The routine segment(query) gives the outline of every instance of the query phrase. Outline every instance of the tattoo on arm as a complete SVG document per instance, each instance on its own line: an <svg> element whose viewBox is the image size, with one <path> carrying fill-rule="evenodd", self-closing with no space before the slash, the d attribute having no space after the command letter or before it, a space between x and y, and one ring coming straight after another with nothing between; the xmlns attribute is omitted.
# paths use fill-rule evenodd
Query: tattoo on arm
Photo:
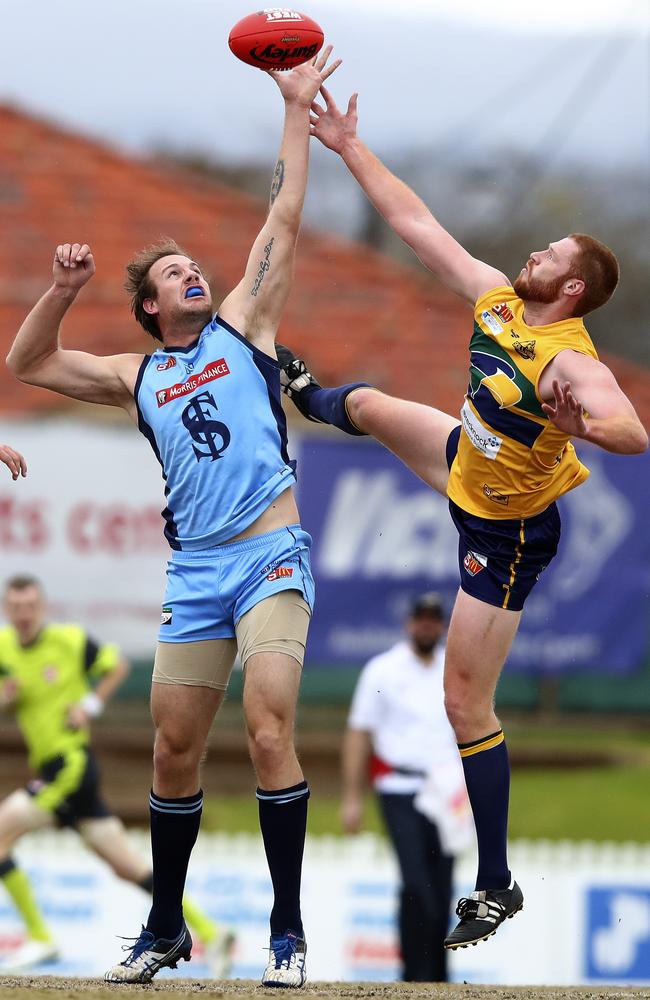
<svg viewBox="0 0 650 1000"><path fill-rule="evenodd" d="M280 158L277 162L274 173L271 186L269 207L272 206L282 187L284 178L284 160Z"/></svg>
<svg viewBox="0 0 650 1000"><path fill-rule="evenodd" d="M259 291L265 276L270 268L270 259L272 248L274 241L274 237L271 237L269 241L264 248L264 258L260 261L259 266L251 292L251 296L256 297Z"/></svg>

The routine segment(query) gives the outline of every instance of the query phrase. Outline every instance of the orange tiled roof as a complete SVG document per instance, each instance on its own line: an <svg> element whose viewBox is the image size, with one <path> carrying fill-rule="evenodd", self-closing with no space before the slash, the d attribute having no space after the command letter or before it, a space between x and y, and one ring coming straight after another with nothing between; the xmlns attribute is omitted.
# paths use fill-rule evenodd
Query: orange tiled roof
<svg viewBox="0 0 650 1000"><path fill-rule="evenodd" d="M222 184L144 163L8 107L0 107L0 346L5 354L22 319L49 283L51 257L56 243L80 239L92 244L98 271L64 321L65 345L104 354L149 349L151 342L130 317L123 287L124 265L134 251L166 234L186 246L216 277L213 286L216 300L240 279L249 248L264 219L264 203ZM281 328L281 339L306 354L312 367L325 384L363 378L392 393L457 412L466 384L469 309L428 276L353 242L307 231L301 235L294 287ZM0 365L0 409L6 412L59 411L70 404L61 396L20 384ZM607 358L646 423L650 423L650 373L622 360Z"/></svg>

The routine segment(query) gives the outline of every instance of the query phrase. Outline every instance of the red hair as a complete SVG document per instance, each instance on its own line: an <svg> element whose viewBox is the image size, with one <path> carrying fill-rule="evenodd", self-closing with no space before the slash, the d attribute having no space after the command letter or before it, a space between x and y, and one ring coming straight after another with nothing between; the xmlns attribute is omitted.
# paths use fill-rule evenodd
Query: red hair
<svg viewBox="0 0 650 1000"><path fill-rule="evenodd" d="M581 317L606 303L614 292L619 279L619 266L617 258L610 248L598 240L588 235L573 232L569 237L577 244L578 250L573 256L571 268L571 276L584 280L585 288L577 303L573 315Z"/></svg>

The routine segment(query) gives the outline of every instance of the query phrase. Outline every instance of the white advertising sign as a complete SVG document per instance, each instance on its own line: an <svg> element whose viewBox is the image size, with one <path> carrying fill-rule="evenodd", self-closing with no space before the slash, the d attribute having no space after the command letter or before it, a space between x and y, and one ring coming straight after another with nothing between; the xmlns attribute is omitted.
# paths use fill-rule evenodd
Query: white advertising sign
<svg viewBox="0 0 650 1000"><path fill-rule="evenodd" d="M451 979L457 982L515 985L623 984L637 986L650 985L650 845L553 844L517 842L511 847L510 862L525 895L524 910L487 942L450 955ZM397 880L395 862L386 844L370 834L355 838L307 838L303 880L303 915L308 941L308 969L310 980L389 981L397 977L399 968L396 935ZM15 855L32 876L37 896L59 944L61 960L38 967L38 974L91 976L100 975L121 957L119 936L136 936L150 906L146 894L118 880L84 848L71 831L31 835L20 843ZM209 915L231 926L238 933L233 977L258 979L263 967L272 891L260 837L254 836L201 835L190 864L188 890ZM24 933L6 894L0 893L0 959L19 944ZM474 856L464 856L457 866L455 893L466 894L473 888ZM198 945L190 964L160 975L210 977L210 970ZM148 837L137 835L142 851L147 851Z"/></svg>
<svg viewBox="0 0 650 1000"><path fill-rule="evenodd" d="M43 580L55 620L81 623L97 641L116 641L130 657L151 657L154 647L165 583L164 569L170 550L163 536L164 485L159 465L148 443L135 427L80 423L69 420L0 423L0 441L10 444L26 455L29 476L14 483L5 467L0 468L0 550L3 579L26 572Z"/></svg>

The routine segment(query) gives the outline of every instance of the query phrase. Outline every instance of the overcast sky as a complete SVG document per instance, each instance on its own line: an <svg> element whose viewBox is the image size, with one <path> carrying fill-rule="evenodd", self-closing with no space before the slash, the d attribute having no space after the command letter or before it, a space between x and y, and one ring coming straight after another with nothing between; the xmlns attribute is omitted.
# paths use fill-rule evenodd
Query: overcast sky
<svg viewBox="0 0 650 1000"><path fill-rule="evenodd" d="M491 156L516 148L560 162L569 161L617 167L647 165L650 156L648 26L647 0L606 3L602 0L549 0L524 3L513 0L310 0L304 10L320 22L345 64L332 80L332 88L343 101L353 89L360 92L360 134L380 152L392 154L415 147L425 152L449 148L465 158ZM94 0L0 0L3 22L0 43L0 98L137 152L159 146L200 150L221 161L274 160L281 113L274 85L259 72L237 61L226 47L229 27L252 9L251 0L194 0L190 5L173 0L115 0L101 5Z"/></svg>

